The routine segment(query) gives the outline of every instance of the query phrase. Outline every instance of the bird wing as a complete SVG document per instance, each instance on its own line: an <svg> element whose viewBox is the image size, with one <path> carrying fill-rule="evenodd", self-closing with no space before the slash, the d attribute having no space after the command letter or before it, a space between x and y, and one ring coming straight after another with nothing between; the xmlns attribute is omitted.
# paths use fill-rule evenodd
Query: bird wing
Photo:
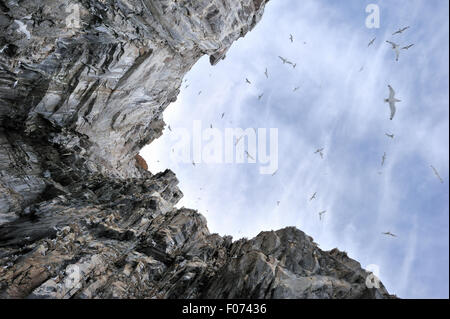
<svg viewBox="0 0 450 319"><path fill-rule="evenodd" d="M390 94L389 95L389 99L394 99L395 96L395 92L393 88L391 87L393 86L388 85L389 90Z"/></svg>
<svg viewBox="0 0 450 319"><path fill-rule="evenodd" d="M393 119L396 112L395 102L391 101L390 103L389 101L390 112L391 110L391 115L390 120L392 120Z"/></svg>
<svg viewBox="0 0 450 319"><path fill-rule="evenodd" d="M390 41L386 40L387 43L391 44L391 45L393 48L397 45L395 43Z"/></svg>

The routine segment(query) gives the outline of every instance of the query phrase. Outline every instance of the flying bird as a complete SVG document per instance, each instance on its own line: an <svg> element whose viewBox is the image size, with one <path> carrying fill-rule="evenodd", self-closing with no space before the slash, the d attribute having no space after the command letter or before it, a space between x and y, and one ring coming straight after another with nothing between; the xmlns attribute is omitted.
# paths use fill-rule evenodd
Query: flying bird
<svg viewBox="0 0 450 319"><path fill-rule="evenodd" d="M193 162L192 160L192 164L195 168L196 164L194 161Z"/></svg>
<svg viewBox="0 0 450 319"><path fill-rule="evenodd" d="M264 73L267 79L268 78L269 78L268 72L267 68L266 68Z"/></svg>
<svg viewBox="0 0 450 319"><path fill-rule="evenodd" d="M186 90L189 86L189 85L188 83L185 87Z"/></svg>
<svg viewBox="0 0 450 319"><path fill-rule="evenodd" d="M294 93L296 91L301 87L297 86L299 87L295 87L293 90Z"/></svg>
<svg viewBox="0 0 450 319"><path fill-rule="evenodd" d="M368 43L368 47L372 45L376 39L376 37L374 38Z"/></svg>
<svg viewBox="0 0 450 319"><path fill-rule="evenodd" d="M325 210L320 212L319 213L319 217L321 221L322 219L322 215L323 215L328 211Z"/></svg>
<svg viewBox="0 0 450 319"><path fill-rule="evenodd" d="M323 152L324 148L322 148L317 150L313 153L316 154L318 153L321 157L323 160Z"/></svg>
<svg viewBox="0 0 450 319"><path fill-rule="evenodd" d="M261 93L258 97L258 101L259 100L263 97L264 93L262 95Z"/></svg>
<svg viewBox="0 0 450 319"><path fill-rule="evenodd" d="M290 37L289 37L292 44L294 42L294 38L292 34L290 34Z"/></svg>
<svg viewBox="0 0 450 319"><path fill-rule="evenodd" d="M255 160L248 152L249 151L245 151L246 154L248 158L252 158L250 159Z"/></svg>
<svg viewBox="0 0 450 319"><path fill-rule="evenodd" d="M438 179L439 179L441 183L444 183L443 179L442 179L437 170L433 165L430 165Z"/></svg>
<svg viewBox="0 0 450 319"><path fill-rule="evenodd" d="M409 28L411 27L409 26L402 28L393 33L392 35L399 34L403 32Z"/></svg>
<svg viewBox="0 0 450 319"><path fill-rule="evenodd" d="M225 114L226 113L222 113L221 118L223 119Z"/></svg>
<svg viewBox="0 0 450 319"><path fill-rule="evenodd" d="M172 130L170 126L169 124L168 127L169 131L173 131Z"/></svg>
<svg viewBox="0 0 450 319"><path fill-rule="evenodd" d="M391 134L385 133L386 136L392 139L394 139L394 134Z"/></svg>
<svg viewBox="0 0 450 319"><path fill-rule="evenodd" d="M396 235L388 231L389 232L383 232L382 234L393 237L398 237Z"/></svg>
<svg viewBox="0 0 450 319"><path fill-rule="evenodd" d="M203 92L201 91L199 91L198 94L199 95Z"/></svg>
<svg viewBox="0 0 450 319"><path fill-rule="evenodd" d="M251 83L246 77L245 81L246 79L246 83L251 84Z"/></svg>
<svg viewBox="0 0 450 319"><path fill-rule="evenodd" d="M316 198L317 192L316 192L311 196L310 201L311 201Z"/></svg>
<svg viewBox="0 0 450 319"><path fill-rule="evenodd" d="M393 88L389 85L388 84L389 92L390 92L389 97L385 99L385 102L390 104L389 105L391 113L390 120L392 120L393 119L396 112L396 108L395 103L397 102L401 102L401 100L395 98L395 92Z"/></svg>
<svg viewBox="0 0 450 319"><path fill-rule="evenodd" d="M386 159L386 153L385 151L382 157L382 159L381 166L385 165L384 164Z"/></svg>
<svg viewBox="0 0 450 319"><path fill-rule="evenodd" d="M403 47L400 49L407 50L413 46L415 45L413 44L409 44L411 45L408 45L404 47Z"/></svg>
<svg viewBox="0 0 450 319"><path fill-rule="evenodd" d="M391 44L392 48L395 52L396 56L396 61L400 60L399 59L400 50L399 52L400 47L399 45L393 42L389 41L386 40L387 43Z"/></svg>

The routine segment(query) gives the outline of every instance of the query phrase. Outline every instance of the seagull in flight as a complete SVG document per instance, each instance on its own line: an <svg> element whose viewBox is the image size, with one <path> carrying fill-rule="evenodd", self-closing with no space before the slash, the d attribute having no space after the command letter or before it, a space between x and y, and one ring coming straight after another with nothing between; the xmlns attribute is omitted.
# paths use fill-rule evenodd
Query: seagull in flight
<svg viewBox="0 0 450 319"><path fill-rule="evenodd" d="M382 161L381 166L383 166L385 162L386 158L386 153L385 151L382 157Z"/></svg>
<svg viewBox="0 0 450 319"><path fill-rule="evenodd" d="M385 133L386 136L392 139L394 139L394 134L391 134Z"/></svg>
<svg viewBox="0 0 450 319"><path fill-rule="evenodd" d="M389 97L385 99L385 102L390 104L389 105L391 113L390 120L392 120L396 112L395 102L401 102L401 100L395 98L395 92L393 88L389 85L388 86L390 92Z"/></svg>
<svg viewBox="0 0 450 319"><path fill-rule="evenodd" d="M225 114L226 113L222 113L221 118L223 119Z"/></svg>
<svg viewBox="0 0 450 319"><path fill-rule="evenodd" d="M398 237L396 235L388 231L389 232L383 232L382 234L393 237Z"/></svg>
<svg viewBox="0 0 450 319"><path fill-rule="evenodd" d="M430 165L438 179L439 179L441 183L444 183L443 179L442 179L437 170L433 165Z"/></svg>
<svg viewBox="0 0 450 319"><path fill-rule="evenodd" d="M246 77L245 81L246 79L246 83L251 84L251 83Z"/></svg>
<svg viewBox="0 0 450 319"><path fill-rule="evenodd" d="M411 27L409 26L402 28L393 33L392 35L399 34L403 32L409 28Z"/></svg>
<svg viewBox="0 0 450 319"><path fill-rule="evenodd" d="M263 93L258 96L258 100L261 100L262 96L263 98L264 93Z"/></svg>
<svg viewBox="0 0 450 319"><path fill-rule="evenodd" d="M246 154L248 158L252 158L250 159L255 160L248 152L249 151L245 151Z"/></svg>
<svg viewBox="0 0 450 319"><path fill-rule="evenodd" d="M325 210L320 212L319 213L319 217L321 221L322 219L322 215L323 215L328 211Z"/></svg>
<svg viewBox="0 0 450 319"><path fill-rule="evenodd" d="M311 196L310 201L312 201L314 199L316 199L317 192L316 192Z"/></svg>
<svg viewBox="0 0 450 319"><path fill-rule="evenodd" d="M298 91L296 90L300 89L299 85L297 88L296 86L293 90L293 92Z"/></svg>
<svg viewBox="0 0 450 319"><path fill-rule="evenodd" d="M323 152L324 148L322 148L317 150L313 153L316 154L318 153L321 157L323 160Z"/></svg>
<svg viewBox="0 0 450 319"><path fill-rule="evenodd" d="M173 131L172 130L170 126L169 124L168 127L169 131Z"/></svg>
<svg viewBox="0 0 450 319"><path fill-rule="evenodd" d="M386 40L387 43L391 44L392 48L395 52L396 56L396 61L400 60L399 59L400 50L399 52L400 47L399 45L391 41Z"/></svg>
<svg viewBox="0 0 450 319"><path fill-rule="evenodd" d="M400 48L403 50L407 50L413 46L415 45L413 44L409 44L411 45L408 45L404 47Z"/></svg>
<svg viewBox="0 0 450 319"><path fill-rule="evenodd" d="M376 39L376 37L374 38L368 43L368 47L372 45Z"/></svg>
<svg viewBox="0 0 450 319"><path fill-rule="evenodd" d="M267 68L266 68L264 73L267 79L268 78L269 78L268 72Z"/></svg>
<svg viewBox="0 0 450 319"><path fill-rule="evenodd" d="M290 37L289 37L292 44L294 42L294 38L292 34L290 34Z"/></svg>

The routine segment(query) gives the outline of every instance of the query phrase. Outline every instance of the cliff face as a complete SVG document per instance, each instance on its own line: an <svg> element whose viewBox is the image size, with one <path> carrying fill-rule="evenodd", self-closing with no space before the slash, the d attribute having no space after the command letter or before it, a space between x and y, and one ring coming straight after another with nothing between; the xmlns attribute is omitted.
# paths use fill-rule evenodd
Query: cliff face
<svg viewBox="0 0 450 319"><path fill-rule="evenodd" d="M367 289L366 280L369 274L356 262L337 250L323 251L304 233L292 227L274 232L263 232L253 239L233 242L231 238L209 233L204 217L192 210L173 208L182 196L173 173L169 171L154 175L144 169L145 165L136 155L142 147L160 136L164 127L162 112L177 97L183 76L202 55L209 54L212 65L219 62L234 41L252 29L262 16L266 0L159 0L82 0L72 1L0 0L0 188L0 296L4 298L95 298L99 297L142 298L390 298L384 287Z"/></svg>

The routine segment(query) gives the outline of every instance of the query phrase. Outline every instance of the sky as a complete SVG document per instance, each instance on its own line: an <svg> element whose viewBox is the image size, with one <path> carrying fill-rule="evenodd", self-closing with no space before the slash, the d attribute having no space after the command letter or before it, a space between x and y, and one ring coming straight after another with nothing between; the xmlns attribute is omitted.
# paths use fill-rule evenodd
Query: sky
<svg viewBox="0 0 450 319"><path fill-rule="evenodd" d="M449 298L449 49L449 2L441 0L362 1L272 0L267 5L262 19L254 29L230 48L225 59L215 66L210 66L208 57L203 57L188 73L177 101L171 104L164 113L164 120L172 129L165 128L164 135L141 151L152 173L170 169L177 174L184 197L177 206L196 209L207 218L210 232L233 236L234 240L244 237L252 238L260 232L295 226L314 238L324 251L336 247L377 274L390 293L403 298ZM245 136L237 144L252 155L244 160L258 163L214 163L179 155L183 145L194 155L195 125L201 125L205 135L210 127L225 136L225 128L277 130L276 143L262 142L278 162L276 174L261 174L260 152L252 149ZM366 7L376 3L380 10L380 28L368 28ZM394 88L399 101L394 119L390 121L389 105L383 101L389 96L388 83ZM386 39L402 45L415 44L407 50L401 50L399 61L395 61L395 54ZM225 142L216 137L208 145L225 150ZM279 55L297 64L295 68L282 62ZM404 26L411 26L401 34L391 35ZM436 168L444 183L434 174L430 165ZM315 151L323 147L323 159ZM391 232L398 237L386 236L382 232ZM201 150L207 153L205 140ZM384 133L394 134L393 140ZM263 75L267 67L269 78ZM318 213L326 210L321 219ZM309 200L316 191L316 199ZM367 45L376 36L374 44ZM381 165L383 153L386 161Z"/></svg>

